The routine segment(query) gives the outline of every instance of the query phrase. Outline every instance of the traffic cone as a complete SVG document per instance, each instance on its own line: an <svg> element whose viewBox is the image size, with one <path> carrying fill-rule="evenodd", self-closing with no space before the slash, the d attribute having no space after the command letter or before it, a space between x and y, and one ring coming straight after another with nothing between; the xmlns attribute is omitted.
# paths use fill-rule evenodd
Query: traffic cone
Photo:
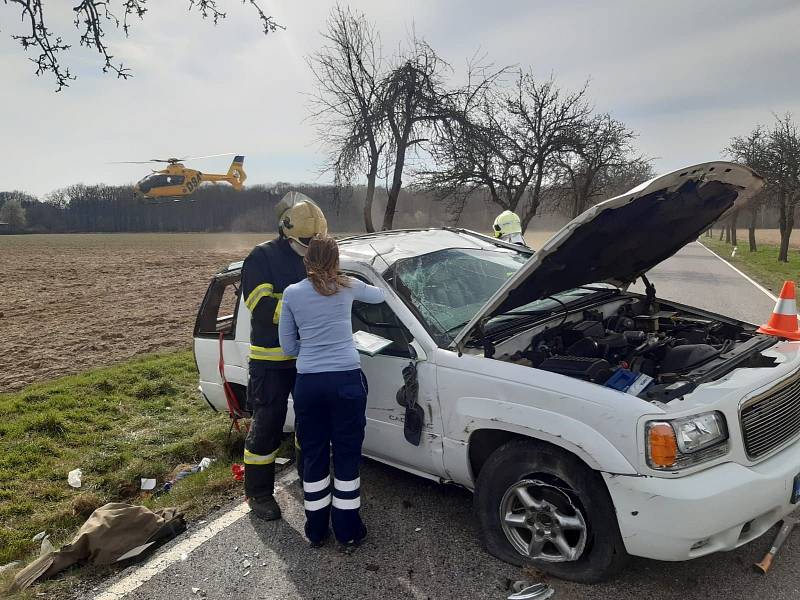
<svg viewBox="0 0 800 600"><path fill-rule="evenodd" d="M758 328L757 332L794 340L800 340L800 327L798 327L798 320L795 290L795 285L793 281L785 281L774 310L768 322Z"/></svg>

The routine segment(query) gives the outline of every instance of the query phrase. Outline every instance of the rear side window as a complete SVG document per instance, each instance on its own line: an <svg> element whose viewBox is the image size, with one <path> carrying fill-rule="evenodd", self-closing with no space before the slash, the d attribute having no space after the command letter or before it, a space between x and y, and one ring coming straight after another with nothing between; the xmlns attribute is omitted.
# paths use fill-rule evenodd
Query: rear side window
<svg viewBox="0 0 800 600"><path fill-rule="evenodd" d="M234 334L237 312L240 287L240 270L227 273L223 273L214 277L207 291L199 312L196 322L194 336L199 337L218 337L221 332L228 338L232 338Z"/></svg>

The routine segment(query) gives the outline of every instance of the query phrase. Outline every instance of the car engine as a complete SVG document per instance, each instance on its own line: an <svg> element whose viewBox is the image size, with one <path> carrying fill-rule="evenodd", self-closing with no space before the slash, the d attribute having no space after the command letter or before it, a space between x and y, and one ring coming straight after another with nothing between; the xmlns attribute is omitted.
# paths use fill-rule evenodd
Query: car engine
<svg viewBox="0 0 800 600"><path fill-rule="evenodd" d="M773 344L775 339L759 335L738 325L688 314L657 305L648 311L641 312L641 303L631 302L621 306L609 317L599 310L584 310L579 320L564 321L533 336L528 347L508 357L511 362L526 364L536 368L604 385L648 399L666 402L692 390L697 384L721 373L728 366L727 372L736 366L772 366L774 362L753 351Z"/></svg>

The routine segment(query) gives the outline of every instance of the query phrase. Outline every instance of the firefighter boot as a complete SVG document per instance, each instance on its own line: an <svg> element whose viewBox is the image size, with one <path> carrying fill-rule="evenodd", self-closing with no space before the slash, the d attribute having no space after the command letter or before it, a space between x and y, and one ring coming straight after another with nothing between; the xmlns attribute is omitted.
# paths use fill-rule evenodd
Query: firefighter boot
<svg viewBox="0 0 800 600"><path fill-rule="evenodd" d="M281 518L281 511L273 495L275 474L274 463L264 464L245 464L245 493L248 499L248 504L255 515L265 520L276 520Z"/></svg>
<svg viewBox="0 0 800 600"><path fill-rule="evenodd" d="M281 518L281 509L272 495L259 498L248 498L248 504L253 514L266 521L277 520Z"/></svg>

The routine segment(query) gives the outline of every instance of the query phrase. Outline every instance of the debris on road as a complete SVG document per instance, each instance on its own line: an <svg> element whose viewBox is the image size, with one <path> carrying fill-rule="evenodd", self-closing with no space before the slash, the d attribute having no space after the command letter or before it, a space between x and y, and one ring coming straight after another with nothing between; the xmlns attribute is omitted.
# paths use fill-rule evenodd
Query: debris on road
<svg viewBox="0 0 800 600"><path fill-rule="evenodd" d="M523 581L517 581L512 585L513 593L508 596L508 600L546 600L550 598L555 594L555 590L550 586L544 583L537 583L530 585Z"/></svg>
<svg viewBox="0 0 800 600"><path fill-rule="evenodd" d="M206 597L206 591L203 589L195 587L191 587L192 594L197 595L201 597Z"/></svg>
<svg viewBox="0 0 800 600"><path fill-rule="evenodd" d="M782 519L781 527L778 532L774 541L769 550L762 560L754 565L755 569L762 574L766 574L769 570L772 564L773 559L799 521L798 519L787 516Z"/></svg>
<svg viewBox="0 0 800 600"><path fill-rule="evenodd" d="M242 560L241 566L245 569L249 569L252 565L252 563L248 560L244 560L243 562Z"/></svg>
<svg viewBox="0 0 800 600"><path fill-rule="evenodd" d="M68 473L68 483L71 487L76 488L80 488L82 484L82 470L78 468L73 470Z"/></svg>

